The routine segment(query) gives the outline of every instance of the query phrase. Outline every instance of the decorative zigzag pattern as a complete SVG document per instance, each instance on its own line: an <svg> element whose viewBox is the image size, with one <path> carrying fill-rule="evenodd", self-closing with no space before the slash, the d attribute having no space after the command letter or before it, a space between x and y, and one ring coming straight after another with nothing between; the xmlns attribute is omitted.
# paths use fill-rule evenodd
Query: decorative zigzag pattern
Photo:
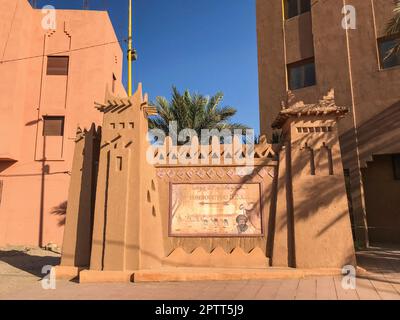
<svg viewBox="0 0 400 320"><path fill-rule="evenodd" d="M255 248L248 253L244 252L241 248L237 247L232 252L228 253L220 247L216 248L209 253L203 248L199 247L190 253L188 253L182 248L180 247L175 249L172 253L165 258L164 263L165 266L182 267L231 267L242 268L246 267L259 268L265 268L269 266L269 260L260 248Z"/></svg>

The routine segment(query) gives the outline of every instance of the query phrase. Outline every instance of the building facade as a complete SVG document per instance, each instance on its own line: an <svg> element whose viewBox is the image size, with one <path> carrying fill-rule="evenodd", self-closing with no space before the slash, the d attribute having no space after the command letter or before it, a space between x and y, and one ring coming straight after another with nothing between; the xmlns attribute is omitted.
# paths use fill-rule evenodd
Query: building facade
<svg viewBox="0 0 400 320"><path fill-rule="evenodd" d="M351 113L339 124L340 140L344 172L347 178L347 187L354 234L359 244L390 242L400 242L400 152L400 57L385 59L387 51L394 45L396 39L385 37L385 28L393 13L395 1L389 0L329 0L325 1L309 0L257 0L257 20L259 67L259 80L261 131L272 140L274 133L271 124L280 110L281 103L289 89L302 101L309 103L320 99L327 90L335 89L336 104L349 107Z"/></svg>
<svg viewBox="0 0 400 320"><path fill-rule="evenodd" d="M120 79L122 75L123 54L108 15L106 11L58 10L54 11L33 9L27 0L0 0L0 188L0 246L9 245L37 245L44 246L49 243L62 244L64 216L67 204L68 189L77 127L101 122L101 118L98 112L93 106L94 101L103 101L107 88L116 94L127 95Z"/></svg>

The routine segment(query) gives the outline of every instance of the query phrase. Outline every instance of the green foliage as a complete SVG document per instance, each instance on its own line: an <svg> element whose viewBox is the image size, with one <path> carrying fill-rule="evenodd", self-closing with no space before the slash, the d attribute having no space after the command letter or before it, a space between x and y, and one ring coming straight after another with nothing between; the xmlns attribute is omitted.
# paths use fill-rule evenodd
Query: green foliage
<svg viewBox="0 0 400 320"><path fill-rule="evenodd" d="M395 36L398 38L397 43L397 45L390 50L389 51L386 57L386 58L390 57L394 55L400 55L400 0L398 0L396 3L395 9L394 9L392 18L389 22L386 27L386 35L389 36Z"/></svg>
<svg viewBox="0 0 400 320"><path fill-rule="evenodd" d="M164 97L157 97L155 102L151 104L157 108L158 115L149 118L149 129L162 129L166 135L169 135L169 123L173 121L177 121L177 127L178 133L184 129L194 129L200 138L202 129L216 129L221 130L226 129L230 130L239 129L244 130L249 128L242 124L229 121L238 112L235 108L227 106L221 108L220 104L223 98L223 93L219 92L213 96L209 97L195 93L191 93L187 90L182 94L178 91L176 87L172 87L172 99L169 101Z"/></svg>

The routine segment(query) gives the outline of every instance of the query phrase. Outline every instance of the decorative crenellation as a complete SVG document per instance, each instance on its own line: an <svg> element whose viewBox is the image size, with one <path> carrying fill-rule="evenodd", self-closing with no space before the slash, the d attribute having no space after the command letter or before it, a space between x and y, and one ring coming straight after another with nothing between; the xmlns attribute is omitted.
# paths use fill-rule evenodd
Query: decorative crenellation
<svg viewBox="0 0 400 320"><path fill-rule="evenodd" d="M191 167L186 168L157 168L156 174L158 178L170 180L175 179L183 181L191 181L194 179L199 179L209 181L220 181L232 180L238 178L242 179L243 177L248 176L248 171L244 168L223 168L219 167L203 168L201 167L197 168ZM251 177L255 177L257 176L263 178L268 177L273 180L275 176L275 166L256 168L250 176Z"/></svg>
<svg viewBox="0 0 400 320"><path fill-rule="evenodd" d="M93 124L90 128L89 130L85 128L83 129L79 126L77 127L75 139L75 143L77 143L91 135L93 139L100 139L101 137L100 128L95 128L97 127Z"/></svg>
<svg viewBox="0 0 400 320"><path fill-rule="evenodd" d="M312 104L306 104L302 101L296 101L295 95L291 91L287 91L287 95L286 100L281 102L281 110L272 125L272 128L277 129L281 129L288 119L292 117L311 116L320 116L331 115L333 114L340 118L349 112L348 108L339 106L336 105L335 100L334 89L331 89L318 103Z"/></svg>
<svg viewBox="0 0 400 320"><path fill-rule="evenodd" d="M150 146L149 154L152 158L153 163L160 166L169 165L247 165L251 164L258 165L265 164L278 159L273 145L266 142L266 138L262 138L259 144L254 145L250 145L243 144L238 137L233 137L233 144L220 144L218 137L213 137L211 145L200 145L197 137L193 137L190 146L179 146L175 145L170 137L166 137L164 143L160 145L154 145Z"/></svg>

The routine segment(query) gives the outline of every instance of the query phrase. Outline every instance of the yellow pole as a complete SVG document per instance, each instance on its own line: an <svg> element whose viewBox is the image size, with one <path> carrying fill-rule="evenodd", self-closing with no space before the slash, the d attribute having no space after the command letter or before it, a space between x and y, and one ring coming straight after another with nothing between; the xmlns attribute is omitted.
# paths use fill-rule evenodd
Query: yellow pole
<svg viewBox="0 0 400 320"><path fill-rule="evenodd" d="M132 96L133 87L132 74L132 0L129 0L129 26L128 45L128 96Z"/></svg>

